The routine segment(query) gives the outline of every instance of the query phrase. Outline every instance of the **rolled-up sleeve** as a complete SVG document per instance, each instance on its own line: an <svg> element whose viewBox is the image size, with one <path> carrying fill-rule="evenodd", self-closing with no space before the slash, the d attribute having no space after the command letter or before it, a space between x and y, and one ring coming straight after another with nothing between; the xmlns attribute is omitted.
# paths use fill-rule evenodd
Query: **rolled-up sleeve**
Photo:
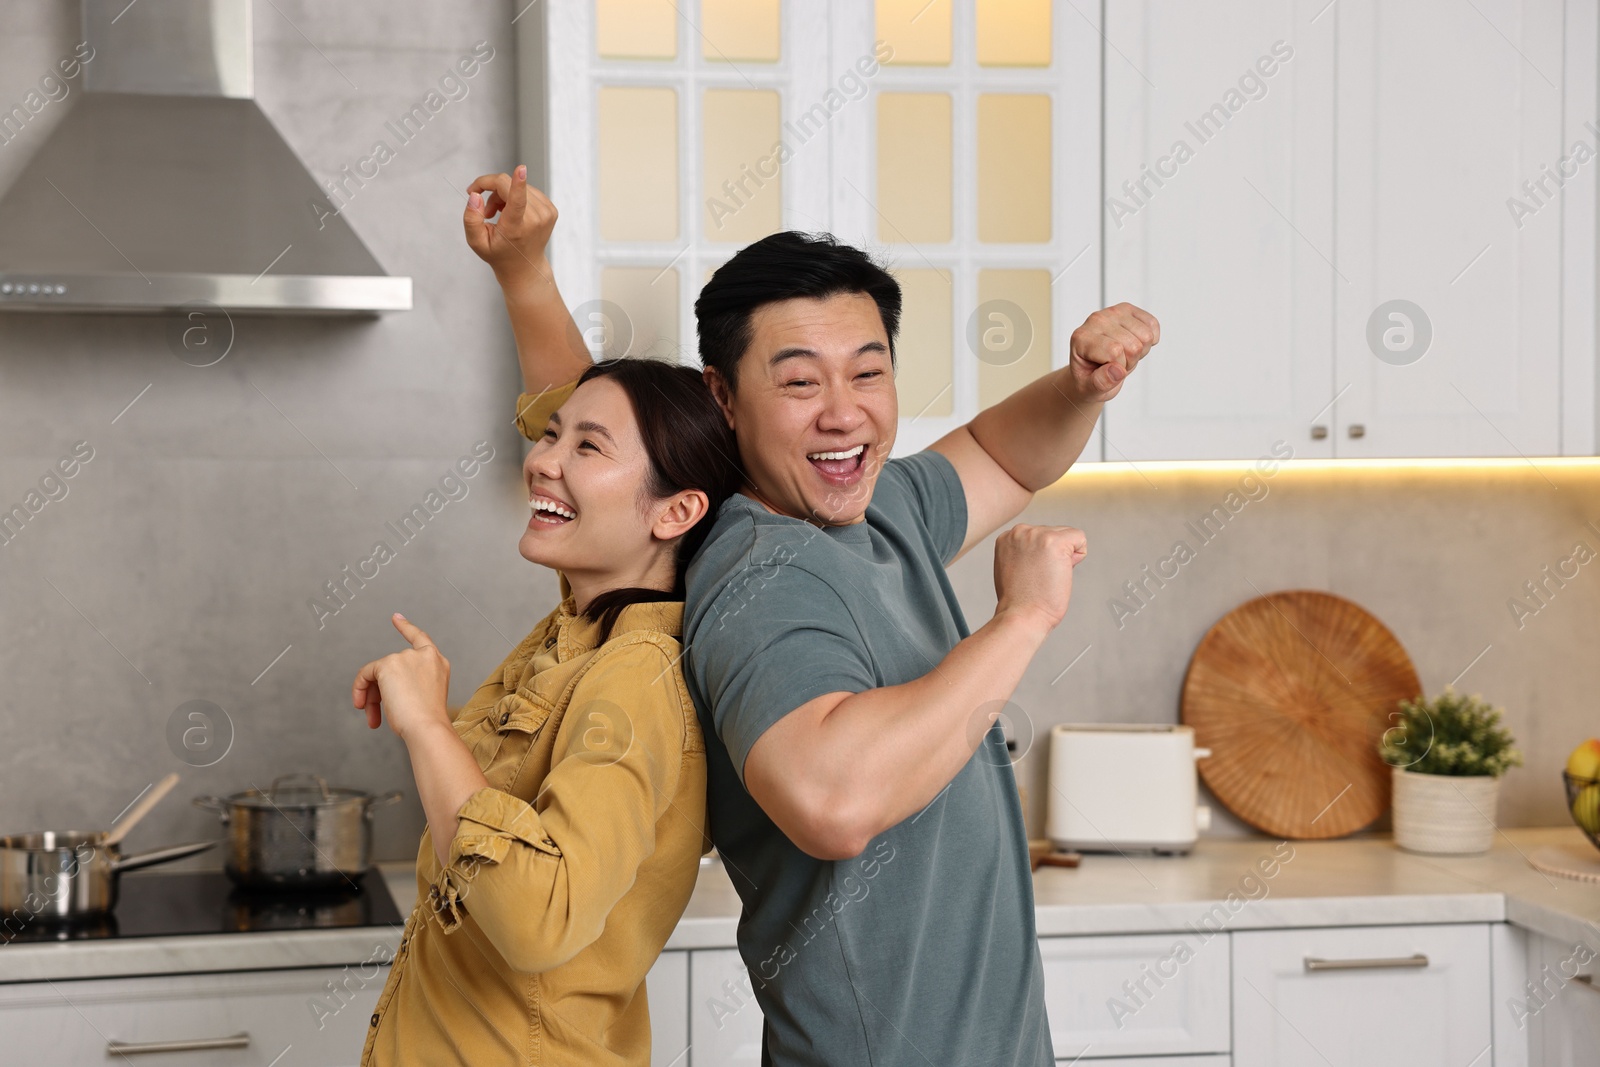
<svg viewBox="0 0 1600 1067"><path fill-rule="evenodd" d="M638 868L656 849L656 826L671 805L683 764L687 721L668 652L656 643L640 642L602 653L579 681L558 727L550 771L531 803L492 787L479 790L463 804L446 863L430 892L434 913L447 934L457 929L468 913L514 970L531 974L560 966L600 937L611 909L634 884Z"/></svg>
<svg viewBox="0 0 1600 1067"><path fill-rule="evenodd" d="M515 423L523 436L532 441L538 441L546 428L550 415L560 407L571 395L578 384L575 380L564 385L552 387L539 393L521 393L517 399Z"/></svg>

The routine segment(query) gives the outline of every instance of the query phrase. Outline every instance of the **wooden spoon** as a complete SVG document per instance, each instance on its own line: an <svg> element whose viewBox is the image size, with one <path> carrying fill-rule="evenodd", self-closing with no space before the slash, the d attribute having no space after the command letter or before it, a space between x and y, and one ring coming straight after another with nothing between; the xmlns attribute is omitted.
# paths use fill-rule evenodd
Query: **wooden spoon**
<svg viewBox="0 0 1600 1067"><path fill-rule="evenodd" d="M172 772L155 784L137 801L102 839L100 845L104 847L116 846L136 824L169 792L178 784L179 776L176 772Z"/></svg>

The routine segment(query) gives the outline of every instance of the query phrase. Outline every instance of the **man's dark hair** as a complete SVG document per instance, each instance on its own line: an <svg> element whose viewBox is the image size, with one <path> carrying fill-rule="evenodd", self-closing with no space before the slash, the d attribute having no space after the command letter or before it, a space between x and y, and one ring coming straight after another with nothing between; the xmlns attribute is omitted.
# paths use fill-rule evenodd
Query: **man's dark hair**
<svg viewBox="0 0 1600 1067"><path fill-rule="evenodd" d="M745 247L714 273L701 292L695 305L702 365L716 368L733 391L737 389L737 367L751 340L751 316L756 309L770 303L800 297L823 299L837 294L862 293L871 297L877 305L888 338L892 367L902 304L901 289L894 277L858 248L838 242L832 234L788 231L771 234Z"/></svg>

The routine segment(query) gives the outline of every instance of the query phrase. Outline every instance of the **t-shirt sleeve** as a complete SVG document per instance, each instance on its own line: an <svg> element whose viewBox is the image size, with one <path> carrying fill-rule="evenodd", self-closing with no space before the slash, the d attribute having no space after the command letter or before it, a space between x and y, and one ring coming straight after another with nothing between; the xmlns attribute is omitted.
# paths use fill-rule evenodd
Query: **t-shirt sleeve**
<svg viewBox="0 0 1600 1067"><path fill-rule="evenodd" d="M577 385L576 379L566 384L551 387L539 393L521 393L517 401L515 422L522 435L535 442L542 436L550 417L571 395Z"/></svg>
<svg viewBox="0 0 1600 1067"><path fill-rule="evenodd" d="M815 697L836 692L860 693L878 686L858 625L835 589L811 572L782 562L782 546L769 564L742 571L721 590L687 648L686 655L711 710L712 722L742 783L749 751L772 724Z"/></svg>
<svg viewBox="0 0 1600 1067"><path fill-rule="evenodd" d="M948 565L959 550L966 536L968 517L966 495L954 466L944 454L930 449L925 449L912 455L889 460L885 465L882 477L904 488L907 497L929 532L941 563Z"/></svg>

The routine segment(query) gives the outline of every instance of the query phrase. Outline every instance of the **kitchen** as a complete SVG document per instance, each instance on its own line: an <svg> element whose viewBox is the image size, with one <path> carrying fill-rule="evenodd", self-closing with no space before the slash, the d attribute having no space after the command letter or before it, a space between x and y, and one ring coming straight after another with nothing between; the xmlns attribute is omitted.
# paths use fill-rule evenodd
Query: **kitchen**
<svg viewBox="0 0 1600 1067"><path fill-rule="evenodd" d="M226 844L124 877L113 917L0 943L0 1032L21 1063L102 1062L110 1047L140 1063L354 1064L412 903L423 812L403 745L353 715L346 696L355 669L395 646L388 613L402 610L452 651L454 706L559 596L548 571L519 572L508 532L526 522L510 408L518 390L505 304L458 228L472 179L523 164L561 210L550 259L594 354L695 358L693 300L707 276L739 247L780 228L826 229L887 259L904 288L897 455L912 453L1066 359L1070 330L1092 310L1125 299L1159 316L1164 334L1068 477L1037 497L1024 522L1082 527L1091 546L1071 606L1004 709L1029 838L1082 851L1078 867L1040 865L1033 885L1056 1058L1176 1067L1304 1063L1589 1063L1600 1025L1588 978L1600 940L1593 883L1552 869L1599 863L1561 779L1571 754L1600 730L1593 637L1600 516L1595 329L1595 133L1600 14L1589 0L1380 6L1371 0L1181 3L573 1L363 4L0 1L0 483L4 669L12 694L0 833L111 827L173 771L181 780L132 830L128 855L234 833L193 799L267 793L291 773L395 803L371 810L367 884L355 897L241 905L224 870ZM1199 666L1238 666L1225 622L1272 629L1281 653L1233 678L1266 700L1291 661L1324 684L1352 665L1285 630L1284 617L1364 635L1351 657L1383 649L1430 699L1451 687L1500 708L1523 761L1499 778L1489 851L1439 855L1395 846L1388 770L1369 758L1360 789L1332 743L1290 751L1301 789L1260 752L1217 739L1249 725L1193 682ZM723 866L709 860L648 985L655 1063L760 1063L761 1012L735 940L740 901ZM1052 770L1074 741L1133 739L1132 764L1088 756L1138 793L1103 812ZM968 619L994 611L993 553L980 547L948 572ZM1077 807L1103 832L1119 808L1134 825L1110 852L1051 822ZM1198 804L1211 816L1197 840L1151 849L1149 818L1188 816ZM216 58L210 89L136 81L179 77L198 43ZM1109 724L1195 728L1104 736L1055 727ZM1306 958L1388 965L1308 971ZM170 105L118 112L119 92ZM321 787L280 783L314 807ZM1305 590L1340 602L1271 600Z"/></svg>

